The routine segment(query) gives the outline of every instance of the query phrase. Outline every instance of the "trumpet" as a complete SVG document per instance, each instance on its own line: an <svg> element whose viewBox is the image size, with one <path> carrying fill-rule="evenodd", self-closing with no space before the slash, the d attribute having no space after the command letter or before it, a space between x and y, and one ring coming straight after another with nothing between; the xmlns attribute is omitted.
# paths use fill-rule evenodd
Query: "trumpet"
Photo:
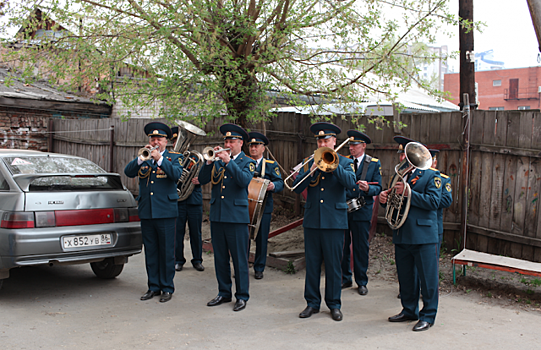
<svg viewBox="0 0 541 350"><path fill-rule="evenodd" d="M324 172L332 172L338 167L339 163L339 157L337 152L345 145L350 141L354 139L351 137L346 139L343 143L333 150L332 148L326 147L322 147L317 149L312 156L311 156L303 163L295 167L295 171L291 174L284 180L284 184L289 190L294 191L304 180L308 178L318 169ZM304 166L312 160L313 159L317 167L315 168L299 182L295 186L291 187L287 184L287 180L288 180L294 175Z"/></svg>
<svg viewBox="0 0 541 350"><path fill-rule="evenodd" d="M230 148L221 148L217 150L214 150L212 147L208 146L203 149L203 158L207 161L213 162L217 160L219 160L216 156L217 153L230 150Z"/></svg>
<svg viewBox="0 0 541 350"><path fill-rule="evenodd" d="M151 148L148 148L144 147L139 149L138 153L138 157L142 157L140 158L144 161L150 160L152 151L158 148L158 145L155 146Z"/></svg>

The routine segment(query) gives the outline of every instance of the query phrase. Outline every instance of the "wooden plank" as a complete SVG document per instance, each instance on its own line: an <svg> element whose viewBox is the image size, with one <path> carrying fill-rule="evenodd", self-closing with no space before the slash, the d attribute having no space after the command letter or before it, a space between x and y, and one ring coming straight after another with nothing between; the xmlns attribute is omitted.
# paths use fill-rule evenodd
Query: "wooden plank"
<svg viewBox="0 0 541 350"><path fill-rule="evenodd" d="M506 111L493 111L496 117L495 122L495 129L494 144L495 146L504 147L506 146L507 130L507 120L508 120Z"/></svg>
<svg viewBox="0 0 541 350"><path fill-rule="evenodd" d="M470 202L468 216L468 222L474 225L478 225L480 218L480 208L481 204L480 200L481 196L481 180L482 158L483 154L480 152L471 152L470 161L471 162L470 167Z"/></svg>
<svg viewBox="0 0 541 350"><path fill-rule="evenodd" d="M418 116L420 120L420 128L419 132L420 132L419 136L416 140L424 144L429 143L430 143L430 136L431 132L430 125L430 116L424 113L419 115Z"/></svg>
<svg viewBox="0 0 541 350"><path fill-rule="evenodd" d="M539 200L540 185L541 173L541 160L534 159L530 159L530 166L528 172L528 177L526 205L526 211L524 229L524 235L530 237L536 237L539 218L538 210L539 206L538 200Z"/></svg>
<svg viewBox="0 0 541 350"><path fill-rule="evenodd" d="M437 147L441 141L440 134L449 132L446 130L441 131L442 125L442 119L440 114L431 114L428 123L430 132L427 139L427 144L432 145L430 148L435 148L440 149L440 147Z"/></svg>
<svg viewBox="0 0 541 350"><path fill-rule="evenodd" d="M502 241L516 243L522 245L526 245L541 248L541 239L532 237L527 237L511 233L479 226L468 223L467 228L469 234L470 232L475 235L481 235L492 238Z"/></svg>
<svg viewBox="0 0 541 350"><path fill-rule="evenodd" d="M513 214L513 224L512 233L524 235L524 231L525 219L527 207L527 190L528 182L529 162L529 158L523 157L519 157L517 160L516 187L515 188L515 198Z"/></svg>
<svg viewBox="0 0 541 350"><path fill-rule="evenodd" d="M541 150L541 113L538 111L534 112L532 112L532 130L531 149L540 150Z"/></svg>
<svg viewBox="0 0 541 350"><path fill-rule="evenodd" d="M505 173L505 161L504 156L496 153L493 157L492 188L490 202L490 212L488 226L489 228L498 229L501 227L500 223L501 219L502 205L504 203L503 198L503 185Z"/></svg>
<svg viewBox="0 0 541 350"><path fill-rule="evenodd" d="M513 147L519 147L520 129L520 111L508 111L507 117L507 121L506 146Z"/></svg>
<svg viewBox="0 0 541 350"><path fill-rule="evenodd" d="M532 112L526 111L521 111L519 115L520 121L520 127L518 141L518 147L527 149L531 148L532 140L533 116Z"/></svg>
<svg viewBox="0 0 541 350"><path fill-rule="evenodd" d="M493 145L495 140L496 114L491 111L486 111L484 112L483 135L483 142L481 142L485 145Z"/></svg>
<svg viewBox="0 0 541 350"><path fill-rule="evenodd" d="M470 137L470 142L473 144L483 144L483 133L485 132L484 127L484 121L485 111L476 110L471 112L471 116Z"/></svg>
<svg viewBox="0 0 541 350"><path fill-rule="evenodd" d="M504 157L505 162L504 167L504 175L502 187L502 208L500 222L500 230L508 232L511 232L513 227L513 221L514 207L516 183L517 165L517 158L509 155Z"/></svg>
<svg viewBox="0 0 541 350"><path fill-rule="evenodd" d="M480 206L479 211L479 221L478 225L484 227L488 227L491 218L490 216L492 197L492 181L494 165L493 164L493 155L489 153L482 154L481 167L481 179L479 199ZM484 236L478 236L478 247L479 251L493 252L497 248L493 245L497 242L488 239Z"/></svg>

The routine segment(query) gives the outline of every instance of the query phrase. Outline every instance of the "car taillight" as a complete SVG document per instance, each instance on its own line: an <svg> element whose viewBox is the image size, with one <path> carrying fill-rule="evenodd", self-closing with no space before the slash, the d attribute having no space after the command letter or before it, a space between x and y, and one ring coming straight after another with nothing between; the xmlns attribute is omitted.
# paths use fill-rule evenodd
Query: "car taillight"
<svg viewBox="0 0 541 350"><path fill-rule="evenodd" d="M55 211L56 221L56 226L69 226L86 225L99 224L114 223L114 210L111 208L107 209L97 209L77 210L73 210Z"/></svg>
<svg viewBox="0 0 541 350"><path fill-rule="evenodd" d="M130 208L128 209L129 221L132 222L140 221L140 219L138 215L138 209L136 208Z"/></svg>
<svg viewBox="0 0 541 350"><path fill-rule="evenodd" d="M16 228L34 228L34 216L32 212L3 212L0 227L13 229Z"/></svg>
<svg viewBox="0 0 541 350"><path fill-rule="evenodd" d="M114 209L114 216L115 222L128 222L129 219L128 210L127 208L118 208Z"/></svg>
<svg viewBox="0 0 541 350"><path fill-rule="evenodd" d="M56 226L56 224L55 213L51 211L52 212L35 212L35 223L36 227L52 227Z"/></svg>

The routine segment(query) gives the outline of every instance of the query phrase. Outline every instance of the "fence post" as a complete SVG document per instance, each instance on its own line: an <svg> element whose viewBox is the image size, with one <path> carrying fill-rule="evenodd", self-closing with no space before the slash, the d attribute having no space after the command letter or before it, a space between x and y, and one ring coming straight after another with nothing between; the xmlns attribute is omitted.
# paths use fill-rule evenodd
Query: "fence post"
<svg viewBox="0 0 541 350"><path fill-rule="evenodd" d="M114 125L111 125L110 132L110 146L109 165L109 172L114 172L113 165L114 167L114 160L113 162L114 154Z"/></svg>
<svg viewBox="0 0 541 350"><path fill-rule="evenodd" d="M462 184L461 207L462 211L461 216L461 231L463 239L463 250L466 246L467 216L468 212L469 186L469 166L470 146L469 141L470 135L471 113L468 93L463 93L463 114L464 122L463 141L464 147L462 157L461 186Z"/></svg>
<svg viewBox="0 0 541 350"><path fill-rule="evenodd" d="M48 138L48 152L54 152L54 119L52 118L50 118L48 124L48 133L49 131Z"/></svg>

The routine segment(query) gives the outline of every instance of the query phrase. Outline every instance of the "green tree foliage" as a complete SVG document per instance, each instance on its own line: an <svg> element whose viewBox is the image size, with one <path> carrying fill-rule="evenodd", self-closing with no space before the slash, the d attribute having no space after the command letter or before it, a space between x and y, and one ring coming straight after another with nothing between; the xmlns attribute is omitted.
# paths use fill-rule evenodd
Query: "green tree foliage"
<svg viewBox="0 0 541 350"><path fill-rule="evenodd" d="M371 94L389 98L394 87L405 89L417 80L416 69L419 62L430 58L419 42L431 43L444 24L454 23L455 17L447 12L447 0L131 0L42 0L13 3L6 11L12 28L25 28L18 33L17 59L28 62L23 66L27 75L35 75L39 65L38 78L46 78L73 91L80 87L98 84L99 98L114 102L120 100L127 106L145 106L157 101L163 102L162 116L181 115L190 120L196 115L210 117L227 113L227 118L245 125L246 121L265 120L276 96L292 104L332 101L343 103L362 100ZM46 35L36 39L35 33L48 18L54 21ZM43 12L42 16L35 15L37 5ZM130 69L131 75L118 74L125 69Z"/></svg>

